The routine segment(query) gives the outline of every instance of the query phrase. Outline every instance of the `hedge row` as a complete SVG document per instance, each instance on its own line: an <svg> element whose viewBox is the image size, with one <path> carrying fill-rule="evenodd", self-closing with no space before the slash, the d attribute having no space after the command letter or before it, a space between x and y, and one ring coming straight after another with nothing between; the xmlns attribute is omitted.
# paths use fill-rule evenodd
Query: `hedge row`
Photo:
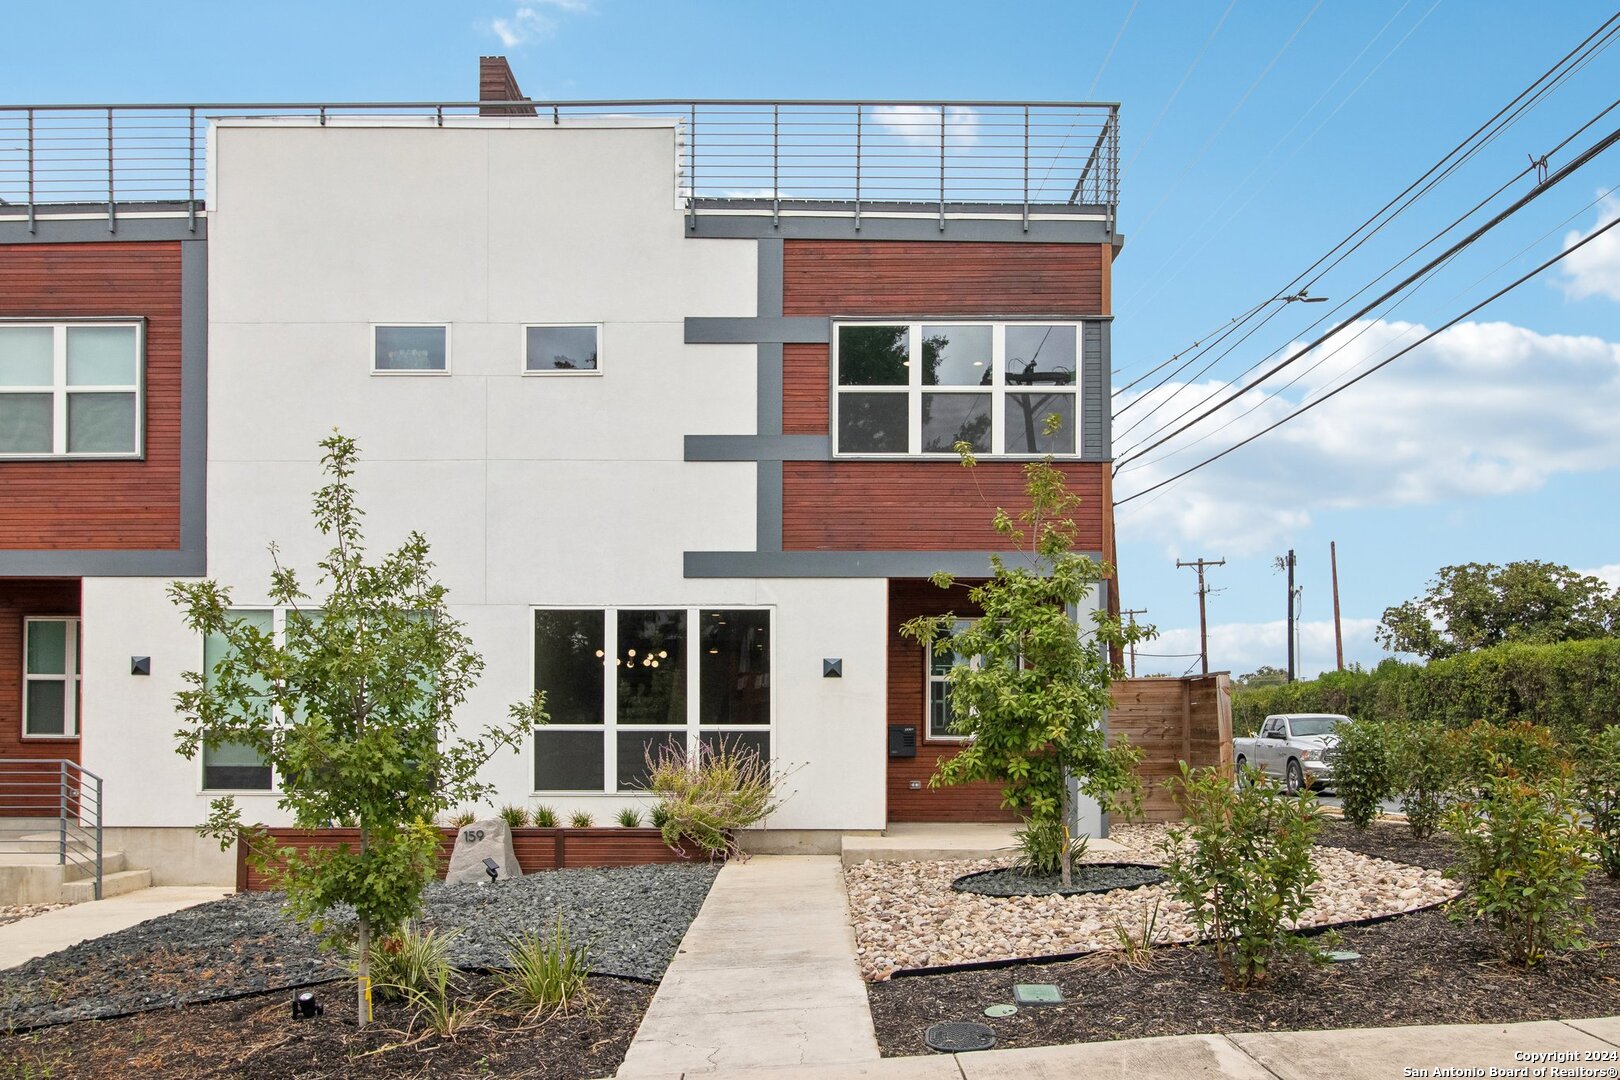
<svg viewBox="0 0 1620 1080"><path fill-rule="evenodd" d="M1237 689L1233 696L1234 733L1250 736L1269 713L1327 712L1394 721L1431 721L1459 727L1480 719L1497 723L1524 719L1566 734L1620 723L1620 637L1544 645L1507 644L1424 664L1385 660L1374 669L1326 673L1316 680L1276 687Z"/></svg>

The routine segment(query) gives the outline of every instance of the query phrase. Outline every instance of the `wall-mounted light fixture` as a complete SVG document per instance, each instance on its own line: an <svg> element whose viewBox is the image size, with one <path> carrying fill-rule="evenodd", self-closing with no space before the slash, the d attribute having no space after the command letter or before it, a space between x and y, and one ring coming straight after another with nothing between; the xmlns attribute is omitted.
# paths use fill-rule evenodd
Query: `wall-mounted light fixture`
<svg viewBox="0 0 1620 1080"><path fill-rule="evenodd" d="M842 658L824 658L823 663L823 678L842 678Z"/></svg>
<svg viewBox="0 0 1620 1080"><path fill-rule="evenodd" d="M131 676L149 676L151 673L151 661L149 656L135 656L131 658Z"/></svg>

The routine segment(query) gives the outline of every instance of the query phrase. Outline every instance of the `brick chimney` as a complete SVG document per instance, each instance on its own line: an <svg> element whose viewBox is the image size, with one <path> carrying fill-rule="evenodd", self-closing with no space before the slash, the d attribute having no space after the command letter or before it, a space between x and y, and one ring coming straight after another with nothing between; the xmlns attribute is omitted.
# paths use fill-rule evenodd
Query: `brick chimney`
<svg viewBox="0 0 1620 1080"><path fill-rule="evenodd" d="M505 56L482 56L480 60L479 81L479 101L484 102L529 101L522 93ZM537 115L534 106L481 106L479 112L481 116L504 115Z"/></svg>

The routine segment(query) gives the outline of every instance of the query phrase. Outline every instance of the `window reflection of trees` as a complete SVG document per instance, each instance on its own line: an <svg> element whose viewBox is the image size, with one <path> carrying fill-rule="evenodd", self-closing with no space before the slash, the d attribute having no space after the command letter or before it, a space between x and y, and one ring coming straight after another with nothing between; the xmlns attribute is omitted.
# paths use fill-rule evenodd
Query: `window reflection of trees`
<svg viewBox="0 0 1620 1080"><path fill-rule="evenodd" d="M616 664L618 695L618 723L628 725L685 724L685 657L686 613L682 611L647 611L621 610L618 614L618 635Z"/></svg>

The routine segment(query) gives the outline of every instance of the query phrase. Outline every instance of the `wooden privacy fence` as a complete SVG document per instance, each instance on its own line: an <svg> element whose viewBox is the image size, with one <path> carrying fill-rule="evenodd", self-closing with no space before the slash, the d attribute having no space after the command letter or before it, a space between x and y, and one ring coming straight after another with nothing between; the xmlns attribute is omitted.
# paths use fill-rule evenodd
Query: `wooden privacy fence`
<svg viewBox="0 0 1620 1080"><path fill-rule="evenodd" d="M1181 816L1163 782L1179 773L1181 760L1193 767L1219 766L1230 772L1233 763L1230 674L1222 672L1203 676L1179 678L1141 678L1121 680L1113 685L1113 702L1106 721L1111 742L1123 736L1145 753L1137 771L1145 790L1143 809L1147 821L1175 821Z"/></svg>
<svg viewBox="0 0 1620 1080"><path fill-rule="evenodd" d="M549 828L527 827L512 830L514 854L523 873L571 867L611 867L700 860L705 857L699 849L689 846L678 852L665 845L658 829L611 827L579 828ZM359 829L336 828L312 830L271 828L266 830L279 846L308 850L346 846L357 850L359 843ZM237 843L237 891L265 891L272 887L264 874L247 860L247 843ZM441 879L447 869L458 828L443 828L438 871Z"/></svg>

